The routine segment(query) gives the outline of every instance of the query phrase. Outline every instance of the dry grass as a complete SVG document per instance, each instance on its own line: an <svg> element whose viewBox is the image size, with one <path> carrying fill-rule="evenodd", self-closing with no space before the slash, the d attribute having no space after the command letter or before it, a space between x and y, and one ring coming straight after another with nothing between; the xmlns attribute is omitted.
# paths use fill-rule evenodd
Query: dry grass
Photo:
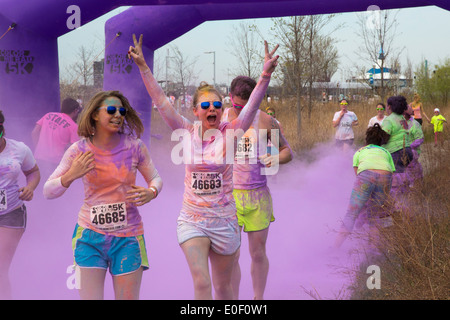
<svg viewBox="0 0 450 320"><path fill-rule="evenodd" d="M384 229L379 229L380 237L376 247L380 254L377 258L368 259L366 264L361 265L361 269L357 272L353 286L353 299L425 300L448 300L450 296L450 222L449 217L450 203L449 199L450 181L450 168L448 164L450 149L447 144L445 148L432 150L428 160L436 162L434 166L425 176L422 184L412 189L405 196L408 207L395 212L394 226ZM366 284L368 275L364 272L369 264L377 264L381 270L381 290L368 290Z"/></svg>
<svg viewBox="0 0 450 320"><path fill-rule="evenodd" d="M277 119L281 122L284 134L294 150L299 153L303 150L308 150L314 147L315 144L333 140L334 136L335 130L332 126L332 120L335 112L340 111L340 108L337 102L332 102L326 103L316 102L313 106L310 118L306 111L306 107L302 111L302 125L300 135L297 130L295 101L291 99L285 99L282 101L271 102L271 106L275 107L277 115ZM376 115L376 105L377 101L363 103L357 102L349 104L348 110L355 112L359 121L359 126L354 127L355 137L355 144L359 146L364 145L365 132L370 118ZM433 141L433 126L425 122L424 129L427 141ZM441 108L441 113L448 118L450 118L450 106ZM434 106L425 106L425 110L428 116L432 117ZM444 137L446 140L450 139L450 128L444 131ZM264 110L268 104L264 101L260 109ZM305 107L306 103L302 103Z"/></svg>
<svg viewBox="0 0 450 320"><path fill-rule="evenodd" d="M449 229L450 189L450 168L448 160L450 156L450 128L448 123L444 127L444 139L447 143L441 148L434 148L433 143L434 139L432 126L426 122L423 127L425 135L425 143L422 147L421 161L424 169L424 178L423 183L412 189L405 195L409 204L408 208L395 212L395 226L380 231L380 238L376 247L381 254L376 261L369 264L377 264L381 270L382 289L369 290L366 285L367 277L366 270L367 266L361 265L360 272L356 271L355 281L351 289L353 299L386 299L405 300L428 299L450 299L450 233ZM301 157L317 144L333 140L334 130L332 120L334 113L340 109L337 103L318 103L314 106L310 119L306 112L302 112L302 129L300 134L297 133L295 102L285 98L282 102L276 101L270 104L276 108L277 116L282 125L284 134L295 152L297 157ZM375 102L364 104L351 103L348 108L357 114L360 125L354 128L356 146L363 145L365 132L369 119L376 115ZM170 142L170 132L158 113L152 112L152 133L162 135L165 142ZM441 113L450 121L450 106L441 107ZM184 109L180 112L189 119L193 119L192 110ZM434 106L425 106L425 110L430 117ZM260 109L264 110L267 105L264 101Z"/></svg>

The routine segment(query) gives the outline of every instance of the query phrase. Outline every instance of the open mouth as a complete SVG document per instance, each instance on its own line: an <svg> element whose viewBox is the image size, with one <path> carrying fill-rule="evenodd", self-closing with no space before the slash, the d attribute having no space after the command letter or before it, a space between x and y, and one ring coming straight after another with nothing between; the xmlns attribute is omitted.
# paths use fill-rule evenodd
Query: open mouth
<svg viewBox="0 0 450 320"><path fill-rule="evenodd" d="M121 121L117 119L114 119L110 121L111 124L112 122L112 124L120 126L121 125Z"/></svg>
<svg viewBox="0 0 450 320"><path fill-rule="evenodd" d="M215 115L209 115L207 118L208 123L211 124L215 124L216 122L217 116Z"/></svg>

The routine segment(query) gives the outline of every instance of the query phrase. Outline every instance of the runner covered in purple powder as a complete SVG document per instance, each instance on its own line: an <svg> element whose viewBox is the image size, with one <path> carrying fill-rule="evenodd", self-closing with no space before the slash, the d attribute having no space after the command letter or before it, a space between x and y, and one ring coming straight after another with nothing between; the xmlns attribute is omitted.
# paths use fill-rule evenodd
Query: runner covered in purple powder
<svg viewBox="0 0 450 320"><path fill-rule="evenodd" d="M404 113L404 116L407 122L410 131L408 135L408 139L410 140L410 146L413 154L413 158L406 168L406 172L409 180L410 187L414 186L415 184L423 179L423 169L421 164L419 160L421 151L420 147L424 141L424 136L421 124L413 117L414 112L410 104L407 109Z"/></svg>
<svg viewBox="0 0 450 320"><path fill-rule="evenodd" d="M9 277L9 269L18 244L26 228L27 216L27 211L24 201L31 201L35 190L40 180L40 172L30 148L23 143L15 140L6 138L4 125L5 117L0 109L0 300L11 299L11 287ZM19 178L23 173L26 178L26 185L22 186Z"/></svg>
<svg viewBox="0 0 450 320"><path fill-rule="evenodd" d="M198 121L192 123L177 113L152 74L145 60L142 49L142 34L138 40L133 34L134 47L130 46L129 53L140 70L142 78L149 94L166 123L174 130L184 130L193 155L192 159L200 159L200 161L186 161L184 197L177 228L178 241L184 253L192 275L195 299L212 299L212 279L216 299L233 299L231 277L236 253L240 246L240 234L236 214L236 208L233 196L233 158L229 161L224 161L224 154L229 152L229 139L223 139L231 129L238 140L250 126L265 95L272 73L276 68L278 56L273 56L278 46L269 52L267 41L265 44L265 55L263 71L245 109L232 122L222 122L222 95L213 87L204 83L200 85L193 97L193 112ZM232 143L232 156L236 150L236 145ZM210 276L208 259L210 261L212 277Z"/></svg>
<svg viewBox="0 0 450 320"><path fill-rule="evenodd" d="M273 213L272 198L267 183L267 176L264 171L263 167L273 167L277 165L286 163L292 160L292 151L281 131L278 121L272 116L258 109L254 120L249 129L240 140L233 167L233 181L234 187L233 194L235 199L239 226L248 234L250 256L252 260L251 267L251 274L254 292L254 300L263 300L269 268L269 260L266 254L266 244L270 223L275 220ZM227 121L234 121L246 107L249 98L256 85L256 81L246 76L239 76L232 80L230 88L230 96L233 107L225 110L222 120ZM233 289L236 300L239 296L239 288L241 277L238 252L235 262L233 274ZM266 148L260 148L261 144L266 146L270 141L279 151L276 157Z"/></svg>
<svg viewBox="0 0 450 320"><path fill-rule="evenodd" d="M108 267L112 276L116 299L138 299L143 271L149 268L145 244L143 223L138 207L148 203L157 197L162 187L162 180L150 157L147 147L139 138L144 129L143 125L137 113L131 106L127 98L117 91L103 91L96 94L83 110L78 127L78 135L83 138L69 147L58 166L44 185L44 194L46 198L51 199L62 196L76 179L81 179L84 186L85 198L78 215L78 219L73 235L74 263L80 275L79 291L82 300L103 299L105 275ZM136 177L138 170L148 185L144 187L136 186Z"/></svg>
<svg viewBox="0 0 450 320"><path fill-rule="evenodd" d="M366 131L366 145L358 150L353 157L353 165L356 176L349 203L342 225L335 243L335 247L340 247L347 237L353 230L357 219L363 209L367 208L367 220L370 225L377 225L388 226L392 223L389 210L385 207L392 185L392 175L395 170L394 162L390 153L380 145L385 144L389 137L387 133L381 129L380 125L376 123Z"/></svg>

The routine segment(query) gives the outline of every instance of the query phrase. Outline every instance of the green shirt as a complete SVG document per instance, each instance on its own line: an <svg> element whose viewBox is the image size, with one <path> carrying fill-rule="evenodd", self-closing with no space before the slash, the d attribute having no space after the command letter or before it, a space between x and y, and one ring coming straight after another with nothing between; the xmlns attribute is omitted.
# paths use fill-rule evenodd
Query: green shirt
<svg viewBox="0 0 450 320"><path fill-rule="evenodd" d="M406 120L403 115L399 115L395 113L392 113L384 119L382 125L382 129L386 132L390 134L390 138L387 144L382 146L391 153L395 152L401 149L405 146L406 147L410 147L410 139L406 136L408 136L409 130Z"/></svg>
<svg viewBox="0 0 450 320"><path fill-rule="evenodd" d="M424 138L422 127L419 122L418 122L412 117L406 122L408 122L408 126L410 130L408 136L409 141L409 145L411 145L415 140ZM420 153L420 147L417 147L417 151L419 155Z"/></svg>
<svg viewBox="0 0 450 320"><path fill-rule="evenodd" d="M382 170L391 172L395 172L395 166L391 154L387 150L382 147L370 144L361 148L354 154L353 159L353 166L358 168L356 173L358 174L363 171L372 169L377 170Z"/></svg>

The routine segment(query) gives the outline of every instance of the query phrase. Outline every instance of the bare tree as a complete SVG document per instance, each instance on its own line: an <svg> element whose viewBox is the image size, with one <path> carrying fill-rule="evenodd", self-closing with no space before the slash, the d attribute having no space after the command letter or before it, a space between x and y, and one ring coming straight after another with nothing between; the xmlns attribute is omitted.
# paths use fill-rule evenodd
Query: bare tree
<svg viewBox="0 0 450 320"><path fill-rule="evenodd" d="M307 75L308 95L308 117L310 118L312 110L313 90L313 85L318 79L329 82L333 74L337 71L338 55L334 39L330 37L331 33L337 30L340 26L334 29L329 33L325 35L321 34L321 32L326 25L334 18L334 15L313 15L307 17L307 45L306 49L307 55L307 66L306 71Z"/></svg>
<svg viewBox="0 0 450 320"><path fill-rule="evenodd" d="M86 101L92 96L96 90L93 85L94 83L94 68L93 68L95 57L95 49L94 45L90 48L83 46L79 47L76 56L76 62L66 67L64 74L61 75L60 84L61 99L69 97L77 99L78 97L84 101Z"/></svg>
<svg viewBox="0 0 450 320"><path fill-rule="evenodd" d="M172 73L175 81L181 85L181 95L183 99L184 104L186 100L186 90L187 86L192 84L196 81L197 77L194 71L196 60L198 60L198 57L192 58L192 60L189 56L185 56L181 50L176 46L171 46L172 50L174 51L174 55L171 58L174 63L174 67L170 69L172 69Z"/></svg>
<svg viewBox="0 0 450 320"><path fill-rule="evenodd" d="M300 135L301 129L301 97L303 92L305 63L305 49L307 38L306 34L307 30L307 17L301 16L295 16L287 18L272 18L273 25L272 32L277 39L281 49L280 56L281 71L283 74L283 90L289 91L295 95L296 101L297 125L297 134Z"/></svg>
<svg viewBox="0 0 450 320"><path fill-rule="evenodd" d="M329 34L323 35L322 30L334 16L322 16L298 16L286 18L280 18L272 19L274 24L272 30L275 36L280 43L282 51L281 56L281 70L283 74L283 89L288 93L295 95L296 99L297 123L297 133L300 134L302 117L301 113L302 107L302 97L304 93L304 88L308 88L308 115L311 116L313 92L312 94L313 83L320 79L326 81L337 71L337 50L334 45L334 41Z"/></svg>
<svg viewBox="0 0 450 320"><path fill-rule="evenodd" d="M377 66L380 70L381 79L379 89L374 84L374 88L384 101L386 94L386 89L384 76L384 72L386 65L386 59L390 57L392 61L399 60L394 56L400 54L401 50L396 49L394 45L397 32L397 28L398 24L397 20L398 10L380 10L375 5L372 10L368 11L369 17L366 13L358 14L358 28L356 34L362 39L362 44L356 52L359 56L359 57L373 65Z"/></svg>
<svg viewBox="0 0 450 320"><path fill-rule="evenodd" d="M237 58L238 64L235 71L231 71L235 76L240 75L244 75L255 79L258 77L260 70L260 45L254 29L254 25L250 22L246 21L247 22L241 22L235 30L229 35L227 44L231 49L227 51Z"/></svg>
<svg viewBox="0 0 450 320"><path fill-rule="evenodd" d="M95 56L94 52L94 48L86 48L85 46L81 46L78 51L77 54L78 61L73 64L73 70L76 75L75 81L80 80L82 85L87 86L93 83L93 60Z"/></svg>

